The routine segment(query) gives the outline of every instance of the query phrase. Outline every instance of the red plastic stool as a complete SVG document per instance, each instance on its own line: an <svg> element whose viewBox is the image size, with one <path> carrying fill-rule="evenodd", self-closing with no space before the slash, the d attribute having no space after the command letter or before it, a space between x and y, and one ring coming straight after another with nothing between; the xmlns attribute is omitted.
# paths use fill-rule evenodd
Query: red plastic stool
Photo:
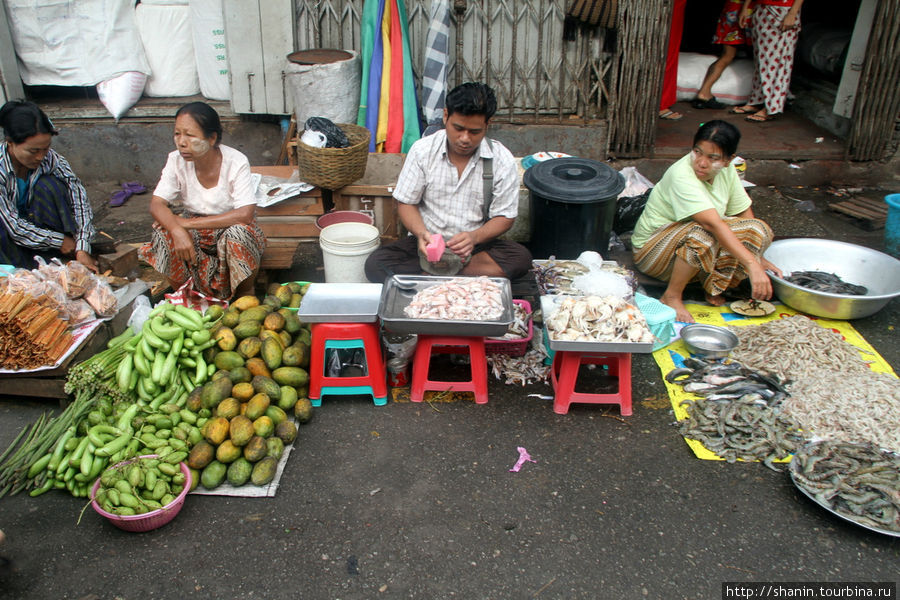
<svg viewBox="0 0 900 600"><path fill-rule="evenodd" d="M463 391L474 392L476 404L488 403L487 376L487 366L484 337L468 337L419 335L414 355L410 396L412 402L422 402L425 390L442 391ZM432 352L439 354L469 354L471 379L466 381L436 381L428 378Z"/></svg>
<svg viewBox="0 0 900 600"><path fill-rule="evenodd" d="M570 403L619 404L621 416L630 416L632 412L631 369L631 353L593 353L569 351L556 351L550 373L555 396L553 409L556 414L567 414ZM618 391L614 393L598 394L574 392L579 369L582 364L604 365L608 368L609 375L618 378Z"/></svg>
<svg viewBox="0 0 900 600"><path fill-rule="evenodd" d="M381 406L387 404L386 372L382 354L377 323L313 323L311 331L312 344L309 369L310 379L308 396L313 406L321 406L321 395L370 393L376 405ZM364 350L368 375L352 377L329 377L325 375L325 362L326 348L330 345L345 347L345 342L351 342L353 346Z"/></svg>

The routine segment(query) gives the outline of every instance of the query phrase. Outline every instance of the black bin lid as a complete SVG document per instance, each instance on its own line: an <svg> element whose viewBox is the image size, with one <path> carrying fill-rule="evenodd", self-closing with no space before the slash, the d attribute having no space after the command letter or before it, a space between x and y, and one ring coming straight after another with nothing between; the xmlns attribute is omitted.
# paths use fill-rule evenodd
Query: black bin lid
<svg viewBox="0 0 900 600"><path fill-rule="evenodd" d="M523 182L532 193L547 199L565 203L595 203L617 198L625 186L625 179L621 174L608 165L589 159L573 157L562 157L539 162L525 171Z"/></svg>

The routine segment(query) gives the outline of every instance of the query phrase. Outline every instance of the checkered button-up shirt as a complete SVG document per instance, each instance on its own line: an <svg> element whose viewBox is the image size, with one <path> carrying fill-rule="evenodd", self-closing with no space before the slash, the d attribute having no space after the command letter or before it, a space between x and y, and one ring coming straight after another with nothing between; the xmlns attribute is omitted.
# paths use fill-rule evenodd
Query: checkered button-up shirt
<svg viewBox="0 0 900 600"><path fill-rule="evenodd" d="M414 143L409 152L400 173L393 195L398 202L418 206L425 225L429 232L449 237L463 231L472 231L484 224L483 158L492 158L493 178L493 197L490 208L490 218L501 216L513 219L518 215L519 177L515 160L510 151L494 139L491 144L485 138L460 175L448 157L446 130L441 130Z"/></svg>

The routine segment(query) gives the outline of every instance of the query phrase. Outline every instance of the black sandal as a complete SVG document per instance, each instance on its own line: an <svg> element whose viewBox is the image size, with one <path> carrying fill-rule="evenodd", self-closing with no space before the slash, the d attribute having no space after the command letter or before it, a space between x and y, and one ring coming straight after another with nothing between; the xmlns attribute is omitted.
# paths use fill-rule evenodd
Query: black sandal
<svg viewBox="0 0 900 600"><path fill-rule="evenodd" d="M728 111L731 114L745 115L759 112L760 109L752 105L746 105L742 106L736 107Z"/></svg>
<svg viewBox="0 0 900 600"><path fill-rule="evenodd" d="M699 98L695 98L691 103L692 107L696 109L723 109L726 105L716 99L715 96L712 96L708 99L704 100Z"/></svg>

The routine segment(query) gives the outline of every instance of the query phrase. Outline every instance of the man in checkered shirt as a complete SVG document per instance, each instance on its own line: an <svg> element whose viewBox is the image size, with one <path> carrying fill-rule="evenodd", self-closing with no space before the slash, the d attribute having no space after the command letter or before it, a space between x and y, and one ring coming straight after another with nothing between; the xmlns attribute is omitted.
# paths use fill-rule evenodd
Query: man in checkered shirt
<svg viewBox="0 0 900 600"><path fill-rule="evenodd" d="M432 234L439 234L445 239L446 251L457 257L461 275L519 278L531 269L531 254L519 243L497 239L513 226L517 214L520 182L516 162L509 150L498 142L484 137L497 105L493 89L482 83L464 83L447 94L443 118L444 128L415 142L410 149L392 195L398 202L398 216L409 234L406 238L376 250L366 261L365 270L369 281L380 283L390 274L420 274L431 269L424 258L426 246L432 241ZM485 185L484 174L486 161L493 178ZM489 188L491 198L486 208L485 193Z"/></svg>

